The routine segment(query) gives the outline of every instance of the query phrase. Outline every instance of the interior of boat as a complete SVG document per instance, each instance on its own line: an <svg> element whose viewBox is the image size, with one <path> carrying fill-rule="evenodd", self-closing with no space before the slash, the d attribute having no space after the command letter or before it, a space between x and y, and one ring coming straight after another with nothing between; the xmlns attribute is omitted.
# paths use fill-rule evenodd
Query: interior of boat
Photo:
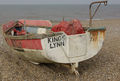
<svg viewBox="0 0 120 81"><path fill-rule="evenodd" d="M47 27L43 26L29 26L22 24L18 22L16 23L18 24L14 25L15 26L10 29L9 30L6 34L10 36L16 37L20 36L18 37L22 36L31 35L37 35L41 36L42 35L44 36L47 35L45 36L50 35L48 36L54 35L58 35L62 34L59 32L55 32L51 31L51 28L53 27L49 27L45 26ZM88 28L89 27L83 27L83 28L85 32Z"/></svg>

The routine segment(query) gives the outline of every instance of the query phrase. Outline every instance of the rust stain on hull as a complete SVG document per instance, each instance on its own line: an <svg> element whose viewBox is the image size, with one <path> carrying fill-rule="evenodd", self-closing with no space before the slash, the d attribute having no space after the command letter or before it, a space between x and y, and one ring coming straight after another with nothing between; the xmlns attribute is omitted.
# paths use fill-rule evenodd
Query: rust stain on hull
<svg viewBox="0 0 120 81"><path fill-rule="evenodd" d="M99 39L101 39L101 37L104 41L105 35L105 30L100 30L96 31L90 31L91 39L91 40L93 43L95 48L99 47L98 46Z"/></svg>
<svg viewBox="0 0 120 81"><path fill-rule="evenodd" d="M99 31L100 33L100 38L103 38L104 41L105 37L105 30Z"/></svg>

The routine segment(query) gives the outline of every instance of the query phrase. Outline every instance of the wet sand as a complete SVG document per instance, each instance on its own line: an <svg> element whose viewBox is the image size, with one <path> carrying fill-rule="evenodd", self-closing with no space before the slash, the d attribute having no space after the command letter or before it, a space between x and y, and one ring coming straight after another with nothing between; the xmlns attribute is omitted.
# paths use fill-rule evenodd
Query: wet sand
<svg viewBox="0 0 120 81"><path fill-rule="evenodd" d="M78 70L80 73L80 75L78 76L73 75L75 74L71 74L69 68L62 66L64 65L56 64L44 64L36 65L32 64L27 61L22 59L8 47L7 46L3 40L1 33L0 32L0 81L119 81L120 79L120 19L112 19L110 20L100 20L94 21L94 27L103 26L105 26L107 31L106 30L106 34L105 41L103 47L98 54L94 57L90 59L79 63L79 67ZM88 26L88 21L81 21L83 25L84 26ZM1 29L0 31L1 32Z"/></svg>

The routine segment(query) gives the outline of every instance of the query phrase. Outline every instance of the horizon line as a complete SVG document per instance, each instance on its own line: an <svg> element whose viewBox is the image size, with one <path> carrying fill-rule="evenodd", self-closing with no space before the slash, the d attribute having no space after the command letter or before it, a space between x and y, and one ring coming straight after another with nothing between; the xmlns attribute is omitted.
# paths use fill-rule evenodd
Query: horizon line
<svg viewBox="0 0 120 81"><path fill-rule="evenodd" d="M55 4L53 3L54 4L50 3L46 4L46 3L41 4L37 3L28 3L30 4L26 3L16 3L18 4L12 3L7 3L9 4L5 3L0 3L0 5L90 5L88 4L78 4L80 3L76 4L68 4L70 3L61 4L63 3L59 4L60 3ZM120 5L120 4L114 4L108 3L108 5Z"/></svg>

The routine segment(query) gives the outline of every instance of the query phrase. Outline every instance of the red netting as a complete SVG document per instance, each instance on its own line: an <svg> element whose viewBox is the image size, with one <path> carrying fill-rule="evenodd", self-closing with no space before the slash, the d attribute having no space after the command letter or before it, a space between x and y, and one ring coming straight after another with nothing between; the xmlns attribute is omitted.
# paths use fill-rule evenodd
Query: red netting
<svg viewBox="0 0 120 81"><path fill-rule="evenodd" d="M69 22L67 21L63 21L58 24L54 26L53 26L51 30L54 32L58 32L63 31L68 35L80 34L85 33L85 32L79 20L75 19Z"/></svg>

